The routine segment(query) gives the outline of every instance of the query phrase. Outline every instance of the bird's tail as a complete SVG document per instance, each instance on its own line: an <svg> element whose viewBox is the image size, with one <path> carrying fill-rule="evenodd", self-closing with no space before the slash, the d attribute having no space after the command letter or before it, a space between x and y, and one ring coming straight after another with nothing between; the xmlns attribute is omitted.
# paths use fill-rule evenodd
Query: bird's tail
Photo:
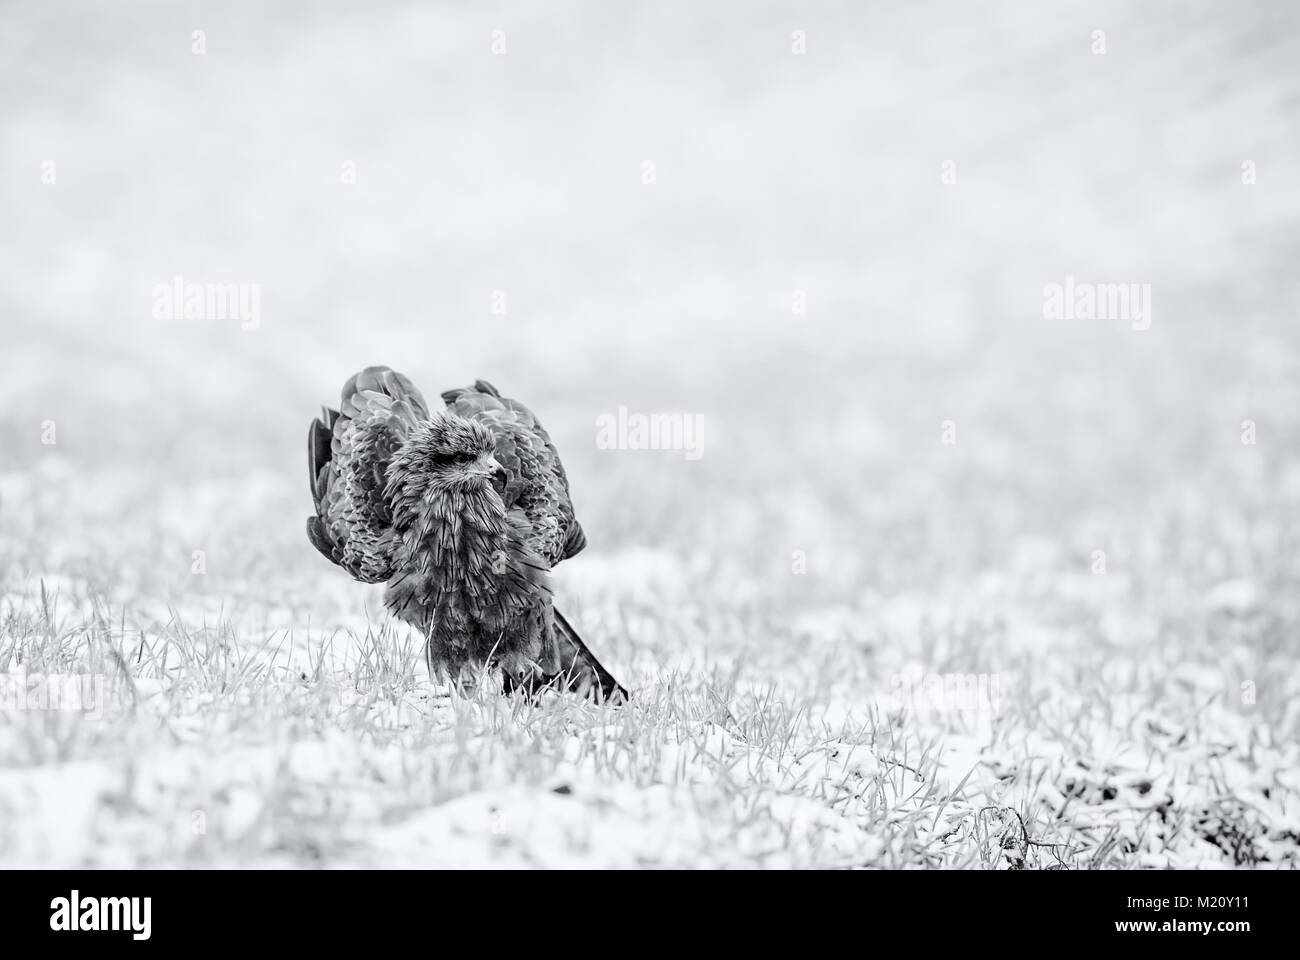
<svg viewBox="0 0 1300 960"><path fill-rule="evenodd" d="M557 608L553 612L555 629L554 633L565 681L570 689L586 689L591 696L597 687L606 702L627 702L629 694L600 663L586 646L576 631Z"/></svg>

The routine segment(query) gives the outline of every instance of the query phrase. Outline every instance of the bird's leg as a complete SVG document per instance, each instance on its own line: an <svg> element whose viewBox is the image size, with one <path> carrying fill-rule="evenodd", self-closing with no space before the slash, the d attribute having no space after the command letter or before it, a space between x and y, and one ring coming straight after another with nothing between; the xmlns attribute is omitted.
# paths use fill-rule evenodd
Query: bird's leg
<svg viewBox="0 0 1300 960"><path fill-rule="evenodd" d="M502 688L505 695L510 696L518 691L522 691L534 702L538 701L544 691L555 688L552 679L534 671L521 674L502 669Z"/></svg>
<svg viewBox="0 0 1300 960"><path fill-rule="evenodd" d="M457 677L453 681L462 696L468 699L472 699L478 684L477 678L469 674L463 673Z"/></svg>

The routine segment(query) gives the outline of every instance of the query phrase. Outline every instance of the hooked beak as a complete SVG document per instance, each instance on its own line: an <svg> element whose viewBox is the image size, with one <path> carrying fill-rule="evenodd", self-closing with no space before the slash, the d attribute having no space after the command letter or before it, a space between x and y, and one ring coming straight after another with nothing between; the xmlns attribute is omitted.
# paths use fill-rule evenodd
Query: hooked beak
<svg viewBox="0 0 1300 960"><path fill-rule="evenodd" d="M509 479L507 471L504 468L494 457L489 456L483 459L484 470L483 471L484 475L489 476L503 487L505 486Z"/></svg>

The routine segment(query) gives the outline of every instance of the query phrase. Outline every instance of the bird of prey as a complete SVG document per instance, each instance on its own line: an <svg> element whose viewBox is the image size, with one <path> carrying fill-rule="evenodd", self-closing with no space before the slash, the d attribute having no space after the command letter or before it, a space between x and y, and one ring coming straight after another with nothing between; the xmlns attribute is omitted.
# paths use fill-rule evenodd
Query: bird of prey
<svg viewBox="0 0 1300 960"><path fill-rule="evenodd" d="M550 569L586 546L585 535L574 515L566 474L546 430L523 404L505 397L486 380L441 394L447 408L432 413L420 391L403 375L384 366L372 366L351 377L343 387L340 407L313 421L308 437L310 482L316 513L307 519L308 538L323 555L363 583L386 583L385 603L390 612L423 632L430 669L456 678L468 667L499 666L506 691L563 688L608 701L626 700L627 693L601 665L552 602Z"/></svg>

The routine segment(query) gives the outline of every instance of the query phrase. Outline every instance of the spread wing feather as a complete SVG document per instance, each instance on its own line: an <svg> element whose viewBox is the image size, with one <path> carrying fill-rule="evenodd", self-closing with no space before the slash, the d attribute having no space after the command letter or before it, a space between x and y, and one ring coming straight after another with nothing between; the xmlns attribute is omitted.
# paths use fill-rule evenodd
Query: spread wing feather
<svg viewBox="0 0 1300 960"><path fill-rule="evenodd" d="M577 554L586 544L585 534L575 517L566 474L550 437L532 412L518 401L502 396L494 386L483 380L477 380L472 386L445 391L442 396L449 410L459 416L480 421L492 431L495 441L494 455L509 474L503 497L510 514L525 519L530 531L528 545L550 565Z"/></svg>
<svg viewBox="0 0 1300 960"><path fill-rule="evenodd" d="M384 495L387 465L414 425L429 418L428 406L417 388L404 376L386 367L369 367L349 379L342 389L340 410L325 409L323 419L313 420L308 436L310 481L317 514L307 520L308 537L321 553L362 582L383 582L395 573L393 557L395 542L390 507Z"/></svg>

